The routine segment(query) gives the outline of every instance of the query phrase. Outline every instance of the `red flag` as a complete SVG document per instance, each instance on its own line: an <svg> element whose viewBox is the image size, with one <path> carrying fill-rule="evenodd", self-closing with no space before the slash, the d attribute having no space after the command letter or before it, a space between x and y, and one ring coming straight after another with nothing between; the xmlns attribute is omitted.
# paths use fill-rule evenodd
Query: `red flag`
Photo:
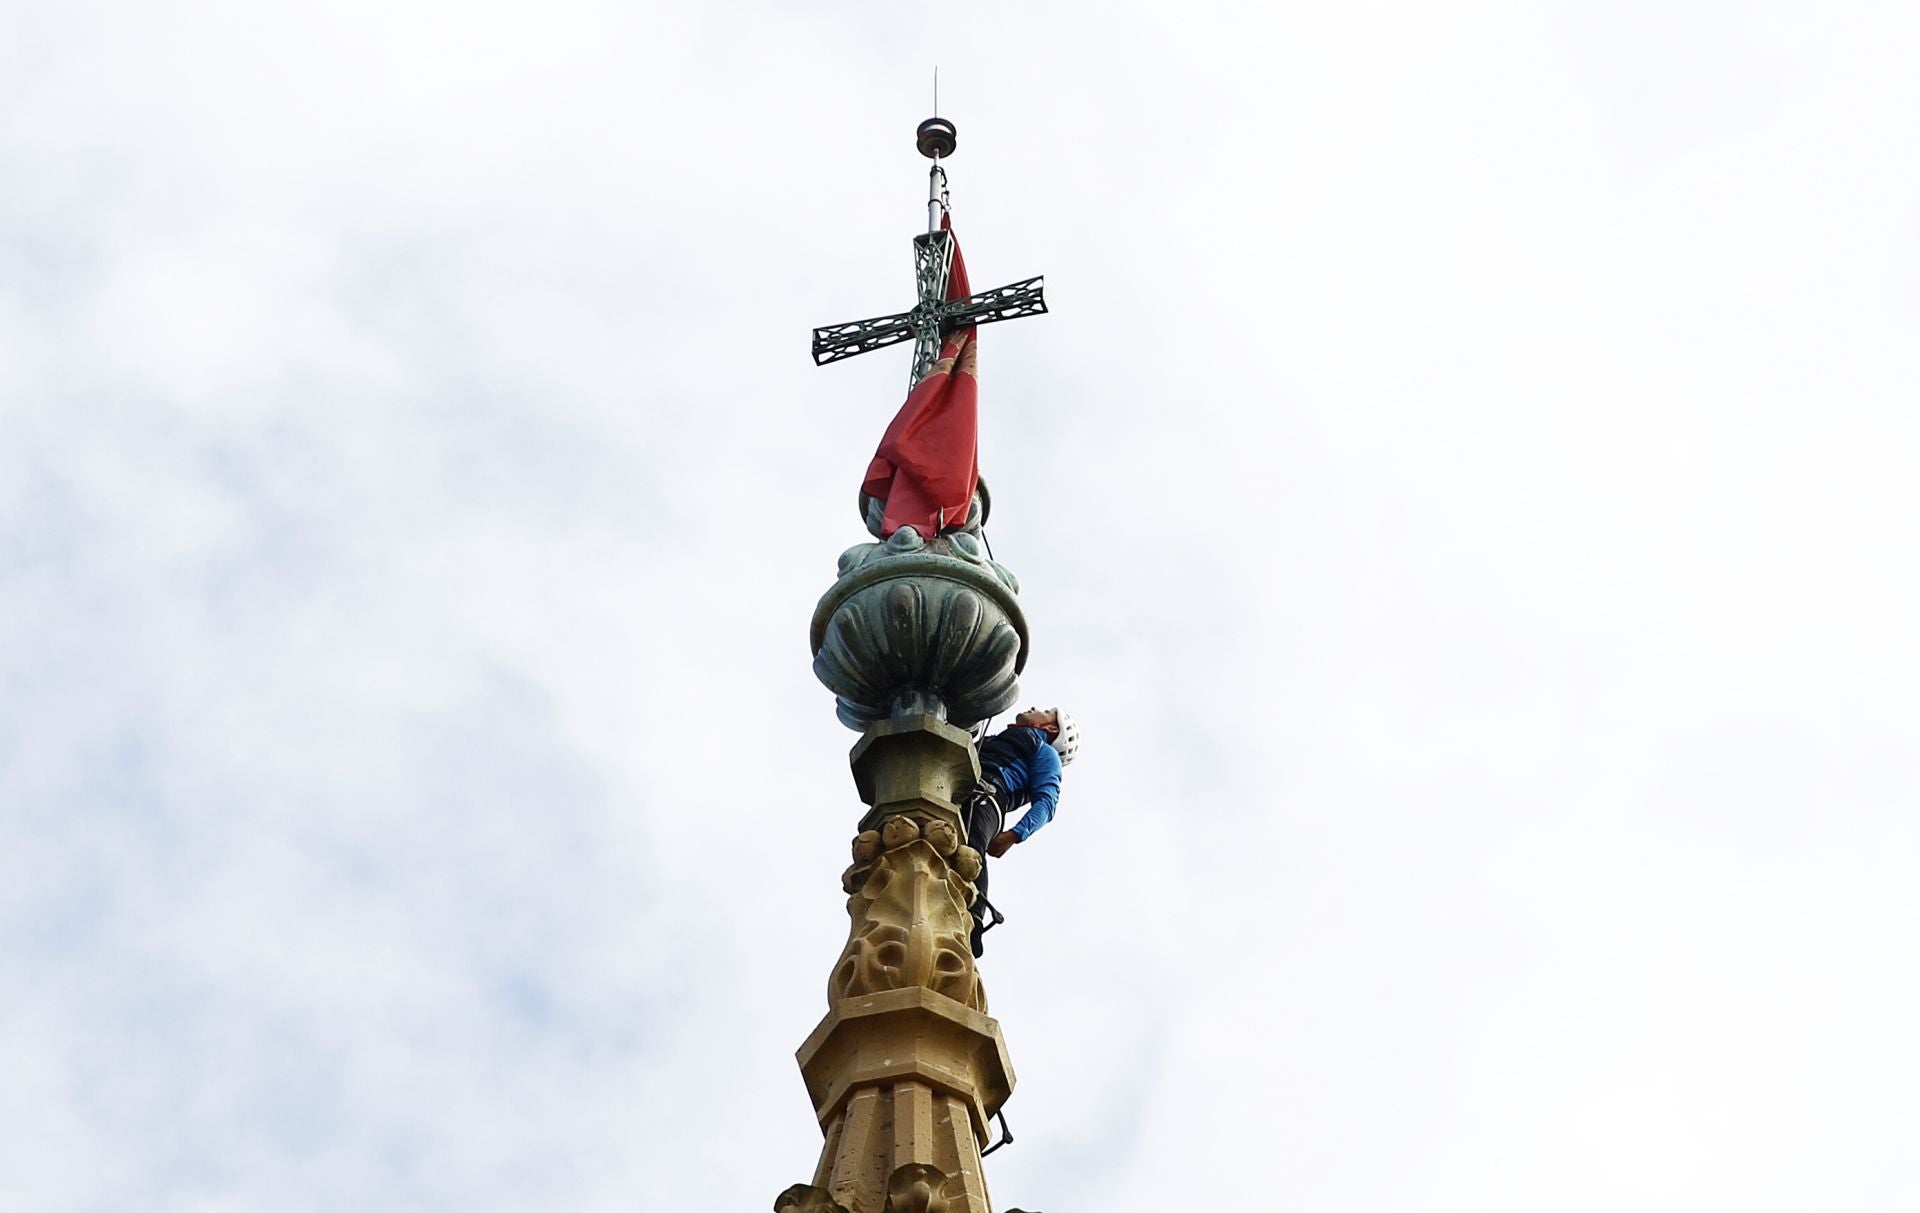
<svg viewBox="0 0 1920 1213"><path fill-rule="evenodd" d="M886 502L882 534L888 537L903 525L913 525L926 539L966 521L978 479L976 329L969 325L957 328L943 340L940 356L926 376L916 383L882 439L862 485L863 493ZM942 219L954 247L946 300L950 302L971 295L963 259L948 220Z"/></svg>

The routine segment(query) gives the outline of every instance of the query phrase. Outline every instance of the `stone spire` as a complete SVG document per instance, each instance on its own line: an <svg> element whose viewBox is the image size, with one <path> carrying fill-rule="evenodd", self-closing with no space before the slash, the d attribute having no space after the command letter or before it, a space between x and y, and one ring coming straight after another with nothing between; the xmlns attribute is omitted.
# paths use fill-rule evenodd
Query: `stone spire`
<svg viewBox="0 0 1920 1213"><path fill-rule="evenodd" d="M981 482L963 523L927 538L911 525L884 533L885 502L862 495L859 514L876 541L849 548L813 617L811 633L815 675L837 696L839 718L862 735L850 753L854 783L865 808L842 881L849 918L848 941L828 974L826 1015L797 1052L801 1072L825 1140L812 1182L789 1187L774 1202L778 1213L992 1213L982 1163L992 1120L1014 1090L1015 1077L999 1025L992 1017L969 944L970 910L984 857L967 844L963 806L981 771L969 728L1012 706L1029 644L1014 574L988 558L981 533L991 502ZM942 210L946 183L938 161L953 150L951 123L920 130L921 150L935 160ZM906 338L929 344L916 316L885 318ZM935 319L946 326L971 322L957 309Z"/></svg>

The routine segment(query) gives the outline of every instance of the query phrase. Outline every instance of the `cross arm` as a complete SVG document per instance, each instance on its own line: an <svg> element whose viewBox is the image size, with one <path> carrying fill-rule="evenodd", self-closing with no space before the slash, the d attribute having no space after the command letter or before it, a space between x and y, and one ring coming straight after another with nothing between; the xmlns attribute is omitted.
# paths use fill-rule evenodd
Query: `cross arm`
<svg viewBox="0 0 1920 1213"><path fill-rule="evenodd" d="M977 325L1047 313L1043 290L1043 276L1037 276L945 304L942 310L942 319L952 323Z"/></svg>
<svg viewBox="0 0 1920 1213"><path fill-rule="evenodd" d="M816 365L823 365L916 338L924 346L916 360L915 381L934 360L941 332L960 326L972 326L1046 313L1042 275L939 305L923 304L912 311L819 328L813 331L812 354Z"/></svg>
<svg viewBox="0 0 1920 1213"><path fill-rule="evenodd" d="M812 353L816 365L823 365L914 338L917 332L913 322L914 313L908 312L819 328L813 332Z"/></svg>

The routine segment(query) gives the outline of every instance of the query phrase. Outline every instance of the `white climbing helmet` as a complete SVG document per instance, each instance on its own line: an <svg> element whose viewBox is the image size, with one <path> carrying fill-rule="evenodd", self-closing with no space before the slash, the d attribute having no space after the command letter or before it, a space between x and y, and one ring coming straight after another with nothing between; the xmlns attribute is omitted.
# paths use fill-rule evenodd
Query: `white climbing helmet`
<svg viewBox="0 0 1920 1213"><path fill-rule="evenodd" d="M1056 716L1058 731L1051 743L1058 754L1063 767L1071 763L1076 755L1079 747L1079 735L1077 724L1069 714L1057 707L1052 710Z"/></svg>

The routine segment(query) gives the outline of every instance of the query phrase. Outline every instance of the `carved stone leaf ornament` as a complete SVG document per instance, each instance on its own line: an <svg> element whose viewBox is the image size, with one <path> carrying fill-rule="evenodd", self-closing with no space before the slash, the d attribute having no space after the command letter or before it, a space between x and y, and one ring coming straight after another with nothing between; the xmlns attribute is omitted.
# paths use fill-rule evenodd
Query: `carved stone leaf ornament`
<svg viewBox="0 0 1920 1213"><path fill-rule="evenodd" d="M904 845L920 837L921 831L920 823L910 816L898 815L886 819L881 830L881 839L885 848L894 849Z"/></svg>
<svg viewBox="0 0 1920 1213"><path fill-rule="evenodd" d="M922 1163L910 1163L897 1168L889 1178L886 1203L882 1213L949 1213L949 1177L937 1167Z"/></svg>
<svg viewBox="0 0 1920 1213"><path fill-rule="evenodd" d="M951 859L958 849L960 840L958 831L952 823L935 819L924 824L923 835L926 839L942 857Z"/></svg>
<svg viewBox="0 0 1920 1213"><path fill-rule="evenodd" d="M826 1189L809 1184L794 1184L776 1197L773 1207L775 1213L851 1213L845 1207L836 1201Z"/></svg>
<svg viewBox="0 0 1920 1213"><path fill-rule="evenodd" d="M980 852L969 846L959 846L953 857L954 866L959 876L965 881L973 882L983 870L984 862Z"/></svg>

